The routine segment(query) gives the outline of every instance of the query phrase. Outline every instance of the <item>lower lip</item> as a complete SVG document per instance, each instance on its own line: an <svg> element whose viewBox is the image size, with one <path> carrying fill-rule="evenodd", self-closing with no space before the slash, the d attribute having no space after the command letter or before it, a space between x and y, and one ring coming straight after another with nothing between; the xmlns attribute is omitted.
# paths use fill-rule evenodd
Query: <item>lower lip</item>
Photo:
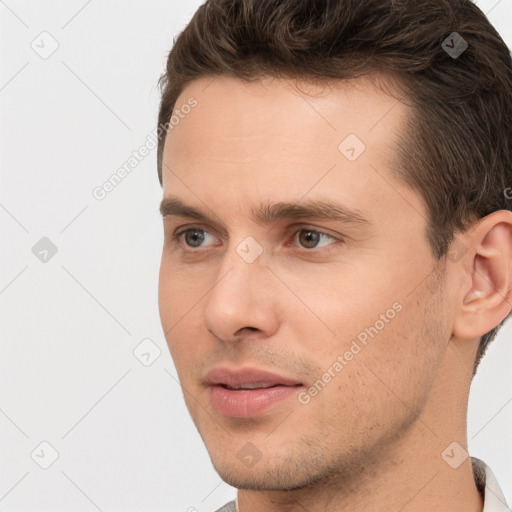
<svg viewBox="0 0 512 512"><path fill-rule="evenodd" d="M257 416L266 413L274 406L280 402L297 394L298 390L301 386L278 386L248 390L233 390L227 389L219 385L213 385L209 387L211 401L213 405L221 414L232 417L245 418Z"/></svg>

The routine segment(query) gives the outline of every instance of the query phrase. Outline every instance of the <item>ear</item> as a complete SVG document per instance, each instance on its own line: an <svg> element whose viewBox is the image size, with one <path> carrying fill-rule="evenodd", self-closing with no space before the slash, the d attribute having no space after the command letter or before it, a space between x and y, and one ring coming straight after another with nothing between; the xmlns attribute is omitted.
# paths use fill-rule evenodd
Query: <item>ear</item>
<svg viewBox="0 0 512 512"><path fill-rule="evenodd" d="M478 338L492 329L505 319L512 309L512 212L507 210L499 210L485 217L454 241L454 245L460 255L460 247L465 247L466 253L454 264L459 265L459 270L465 274L463 279L464 285L457 296L458 301L455 305L455 311L453 330L453 335L462 339L471 339Z"/></svg>

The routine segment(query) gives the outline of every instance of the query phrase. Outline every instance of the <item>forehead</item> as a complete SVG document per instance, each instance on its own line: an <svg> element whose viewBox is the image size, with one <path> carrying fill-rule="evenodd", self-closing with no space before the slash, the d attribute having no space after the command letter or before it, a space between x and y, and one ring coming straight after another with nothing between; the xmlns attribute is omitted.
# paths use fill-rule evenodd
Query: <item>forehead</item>
<svg viewBox="0 0 512 512"><path fill-rule="evenodd" d="M203 77L188 84L176 101L175 112L179 115L178 124L172 126L168 134L169 146L175 139L181 150L190 149L190 135L206 144L202 149L212 152L220 151L217 142L222 139L233 141L244 139L244 145L234 145L229 148L232 153L243 152L248 146L247 139L273 141L279 145L281 140L286 139L290 145L295 140L298 147L303 142L317 140L320 144L316 149L327 151L332 150L333 144L342 140L348 133L353 133L375 150L381 142L390 142L402 125L407 112L405 105L401 103L398 90L393 96L383 91L379 85L393 84L390 78L374 74L367 77L342 81L332 81L323 85L286 78L263 77L252 82L247 82L228 76ZM190 110L186 105L193 98L197 104L188 114L180 111ZM210 145L206 139L212 140Z"/></svg>
<svg viewBox="0 0 512 512"><path fill-rule="evenodd" d="M196 199L211 200L213 191L220 199L214 206L220 210L229 201L231 207L246 204L253 196L270 201L296 201L303 197L314 198L316 193L332 192L350 208L362 210L364 206L378 214L378 205L385 212L391 202L403 201L404 193L398 190L406 185L391 177L397 166L394 144L409 112L398 96L389 94L376 84L374 79L364 78L321 85L281 78L266 78L247 83L231 76L203 77L189 84L178 98L175 107L178 122L168 131L163 156L163 174L164 194L180 195L188 204L198 204ZM422 209L420 198L410 198L418 210ZM194 108L183 108L192 103Z"/></svg>
<svg viewBox="0 0 512 512"><path fill-rule="evenodd" d="M362 162L367 161L369 155L376 161L390 163L394 156L393 144L408 114L407 108L398 97L389 95L374 83L375 78L364 78L321 85L287 79L267 77L248 83L236 78L226 76L202 77L189 84L178 98L174 110L175 114L166 139L164 150L164 163L175 166L184 161L189 165L202 159L234 166L239 171L254 164L287 163L315 161L320 165L328 165L347 157L362 156ZM350 167L354 168L358 165L352 160ZM349 154L355 143L355 154ZM192 109L190 103L196 104Z"/></svg>

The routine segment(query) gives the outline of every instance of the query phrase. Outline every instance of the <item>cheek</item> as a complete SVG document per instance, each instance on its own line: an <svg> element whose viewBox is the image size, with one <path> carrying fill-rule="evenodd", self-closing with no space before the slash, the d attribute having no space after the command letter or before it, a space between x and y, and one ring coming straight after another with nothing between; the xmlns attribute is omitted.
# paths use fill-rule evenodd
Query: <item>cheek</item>
<svg viewBox="0 0 512 512"><path fill-rule="evenodd" d="M198 306L205 289L204 281L189 272L187 273L180 271L175 262L170 257L166 255L164 250L160 267L158 293L159 310L164 332L168 331L182 322L186 322L189 314L193 314L194 307Z"/></svg>
<svg viewBox="0 0 512 512"><path fill-rule="evenodd" d="M315 410L315 414L308 414L307 418L334 438L346 438L347 443L356 436L371 441L378 433L402 426L419 414L430 392L432 381L440 362L440 344L436 344L438 338L442 336L442 324L432 312L418 321L420 312L407 302L399 313L374 336L368 334L364 344L356 337L349 341L341 342L326 355L315 354L324 374L319 376L320 380L330 379L325 386L317 381L315 385L321 390L311 397L309 404ZM343 430L325 425L344 425ZM334 376L329 377L329 367ZM428 323L429 329L424 329Z"/></svg>
<svg viewBox="0 0 512 512"><path fill-rule="evenodd" d="M441 302L429 292L417 293L402 298L400 302L402 309L373 337L369 336L367 343L361 353L357 356L364 368L366 377L375 390L376 395L380 396L385 402L396 401L399 408L401 402L413 409L418 409L428 396L433 380L442 361L446 343L445 339L449 336ZM384 324L375 322L374 327L380 327Z"/></svg>
<svg viewBox="0 0 512 512"><path fill-rule="evenodd" d="M175 307L175 293L173 285L173 274L169 271L170 266L167 264L165 256L162 256L162 259L160 267L158 291L158 300L159 312L163 330L167 339L169 331L175 323L174 317L176 313Z"/></svg>
<svg viewBox="0 0 512 512"><path fill-rule="evenodd" d="M366 395L371 402L393 390L400 396L410 397L413 402L418 389L427 386L441 361L449 331L443 311L443 304L437 293L433 294L426 286L420 286L412 294L397 277L393 282L381 281L382 287L368 288L358 294L348 294L345 288L334 289L332 282L328 293L323 294L325 307L320 315L336 334L310 342L310 352L323 372L329 372L336 375L329 386L335 394L337 386L347 387L363 400ZM304 317L299 325L306 326ZM311 328L305 332L314 333Z"/></svg>
<svg viewBox="0 0 512 512"><path fill-rule="evenodd" d="M177 368L181 370L183 366L190 366L190 361L197 357L196 351L198 346L199 332L198 326L202 324L198 316L198 312L201 306L200 301L200 287L189 285L195 281L177 271L168 259L163 254L160 269L158 293L158 301L160 317L163 331L173 359Z"/></svg>
<svg viewBox="0 0 512 512"><path fill-rule="evenodd" d="M362 347L388 330L390 325L398 321L404 316L403 309L403 287L398 279L388 275L383 279L375 264L368 266L371 270L355 265L344 265L338 262L336 267L327 265L299 273L281 273L282 279L293 293L288 295L285 303L282 307L284 317L294 331L299 340L308 335L310 348L330 356L342 354L350 348L352 340L358 338Z"/></svg>

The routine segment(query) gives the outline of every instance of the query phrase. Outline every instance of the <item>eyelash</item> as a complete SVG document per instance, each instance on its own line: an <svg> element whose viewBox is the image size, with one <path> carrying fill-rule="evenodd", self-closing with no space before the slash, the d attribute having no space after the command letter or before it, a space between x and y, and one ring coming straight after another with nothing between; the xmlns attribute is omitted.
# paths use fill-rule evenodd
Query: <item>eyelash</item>
<svg viewBox="0 0 512 512"><path fill-rule="evenodd" d="M192 226L175 232L170 242L171 243L179 243L182 236L191 231L198 231L210 234L209 232L199 227ZM341 239L338 239L333 236L329 234L319 230L307 227L303 227L293 232L293 240L297 234L302 232L307 231L318 234L322 236L330 238L335 241L341 241ZM330 245L318 248L307 248L302 247L298 249L308 252L328 250L330 246L335 244L328 244ZM186 252L200 252L202 247L195 248L186 245Z"/></svg>

